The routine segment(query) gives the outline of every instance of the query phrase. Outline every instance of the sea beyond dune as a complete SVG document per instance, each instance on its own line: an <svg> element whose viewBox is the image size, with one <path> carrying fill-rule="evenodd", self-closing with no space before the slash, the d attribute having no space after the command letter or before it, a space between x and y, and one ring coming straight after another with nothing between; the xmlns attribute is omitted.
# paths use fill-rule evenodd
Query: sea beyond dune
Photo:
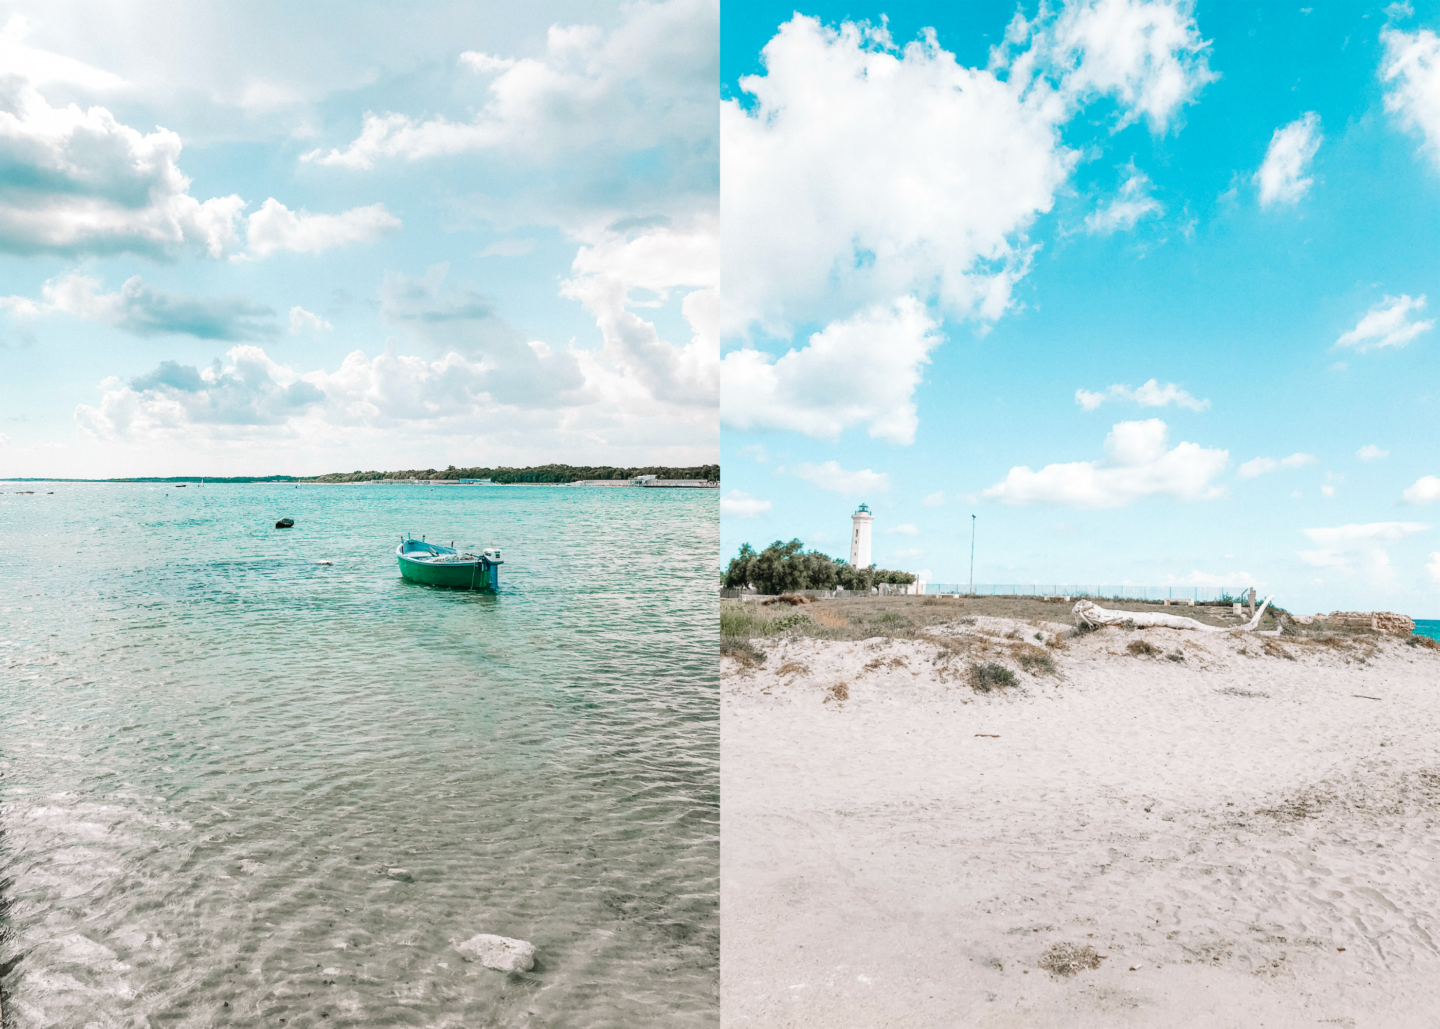
<svg viewBox="0 0 1440 1029"><path fill-rule="evenodd" d="M715 491L227 485L0 483L0 858L0 999L8 1025L39 1026L712 1026L718 1024L718 684L714 581L720 515ZM449 591L411 584L399 576L393 551L404 532L463 547L500 546L504 557L499 593ZM538 957L532 972L507 975L470 961L455 946L481 932L532 941Z"/></svg>

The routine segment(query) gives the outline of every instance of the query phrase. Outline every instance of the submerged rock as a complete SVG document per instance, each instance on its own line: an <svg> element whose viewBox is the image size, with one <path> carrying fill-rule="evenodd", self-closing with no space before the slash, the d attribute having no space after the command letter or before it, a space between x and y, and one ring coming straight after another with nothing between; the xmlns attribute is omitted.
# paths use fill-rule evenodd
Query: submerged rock
<svg viewBox="0 0 1440 1029"><path fill-rule="evenodd" d="M284 517L275 523L275 527L278 529L294 527L294 519L288 517Z"/></svg>
<svg viewBox="0 0 1440 1029"><path fill-rule="evenodd" d="M530 942L489 934L479 934L455 947L466 960L477 960L487 967L506 972L526 972L533 968L535 961L535 948Z"/></svg>

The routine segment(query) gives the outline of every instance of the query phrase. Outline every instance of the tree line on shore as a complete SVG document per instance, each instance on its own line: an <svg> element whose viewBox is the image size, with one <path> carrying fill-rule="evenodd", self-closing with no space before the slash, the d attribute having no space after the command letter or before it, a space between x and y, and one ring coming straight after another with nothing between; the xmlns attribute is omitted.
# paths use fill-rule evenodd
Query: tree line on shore
<svg viewBox="0 0 1440 1029"><path fill-rule="evenodd" d="M805 551L799 538L788 542L776 541L758 553L746 542L722 574L722 586L729 588L752 588L765 595L808 590L832 590L838 588L867 593L878 584L908 585L915 581L915 576L907 572L874 568L857 568L844 561L814 550Z"/></svg>
<svg viewBox="0 0 1440 1029"><path fill-rule="evenodd" d="M333 483L418 479L445 480L472 479L489 479L496 483L565 483L586 480L626 480L648 474L664 479L693 479L718 482L720 473L719 464L687 467L650 466L644 467L594 466L572 466L561 463L520 468L500 467L474 467L458 468L452 465L443 470L434 469L391 471L357 471L350 473L332 473L298 481Z"/></svg>

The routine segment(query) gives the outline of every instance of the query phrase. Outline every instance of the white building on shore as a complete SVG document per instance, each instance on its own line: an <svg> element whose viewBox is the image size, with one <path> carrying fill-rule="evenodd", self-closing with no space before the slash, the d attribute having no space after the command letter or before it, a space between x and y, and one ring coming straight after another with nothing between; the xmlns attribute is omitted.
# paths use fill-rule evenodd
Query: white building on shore
<svg viewBox="0 0 1440 1029"><path fill-rule="evenodd" d="M873 517L866 504L862 503L852 517L853 528L849 564L855 568L869 568L872 563L872 550L871 541Z"/></svg>

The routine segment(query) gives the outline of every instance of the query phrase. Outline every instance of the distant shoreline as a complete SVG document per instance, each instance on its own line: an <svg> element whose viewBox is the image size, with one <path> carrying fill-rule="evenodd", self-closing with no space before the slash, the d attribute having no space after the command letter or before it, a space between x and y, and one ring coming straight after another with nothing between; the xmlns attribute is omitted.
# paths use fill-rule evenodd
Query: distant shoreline
<svg viewBox="0 0 1440 1029"><path fill-rule="evenodd" d="M361 471L310 476L275 475L265 476L205 476L195 475L110 478L0 477L1 482L144 483L287 484L311 484L332 485L366 483L394 483L515 485L626 484L642 476L673 482L679 481L713 483L718 487L719 465L688 466L690 467L650 466L636 467L547 465L522 467L422 469L398 471Z"/></svg>

